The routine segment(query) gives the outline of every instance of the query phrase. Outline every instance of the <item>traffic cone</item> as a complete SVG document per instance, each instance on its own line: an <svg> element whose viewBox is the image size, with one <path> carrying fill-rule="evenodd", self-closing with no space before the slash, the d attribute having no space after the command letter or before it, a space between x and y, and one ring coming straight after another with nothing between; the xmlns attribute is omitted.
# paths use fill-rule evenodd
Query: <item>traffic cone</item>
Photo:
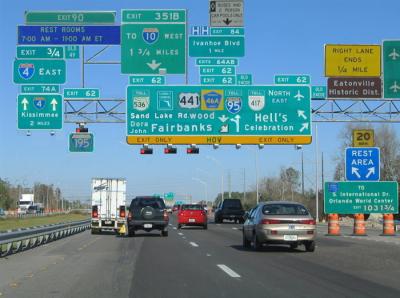
<svg viewBox="0 0 400 298"><path fill-rule="evenodd" d="M383 214L383 234L380 235L383 236L393 236L395 235L394 218L393 214Z"/></svg>
<svg viewBox="0 0 400 298"><path fill-rule="evenodd" d="M119 230L119 234L122 236L124 236L126 233L126 228L124 223L120 228Z"/></svg>
<svg viewBox="0 0 400 298"><path fill-rule="evenodd" d="M365 223L364 218L364 214L354 214L354 225L353 236L367 236L366 231Z"/></svg>
<svg viewBox="0 0 400 298"><path fill-rule="evenodd" d="M327 236L339 236L341 235L340 232L339 218L338 214L328 214L328 232Z"/></svg>

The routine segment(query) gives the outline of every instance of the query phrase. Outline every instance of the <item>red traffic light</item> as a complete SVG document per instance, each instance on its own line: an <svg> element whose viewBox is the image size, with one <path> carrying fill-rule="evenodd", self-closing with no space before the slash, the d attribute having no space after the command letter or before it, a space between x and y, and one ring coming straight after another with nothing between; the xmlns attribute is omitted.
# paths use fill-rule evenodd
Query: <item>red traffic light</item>
<svg viewBox="0 0 400 298"><path fill-rule="evenodd" d="M164 153L167 154L176 154L177 152L177 148L175 147L168 147L164 148Z"/></svg>
<svg viewBox="0 0 400 298"><path fill-rule="evenodd" d="M153 149L151 148L141 148L140 150L140 154L153 154Z"/></svg>
<svg viewBox="0 0 400 298"><path fill-rule="evenodd" d="M191 147L187 148L187 154L199 154L199 148L197 147Z"/></svg>
<svg viewBox="0 0 400 298"><path fill-rule="evenodd" d="M88 128L84 127L79 127L77 128L76 129L76 133L87 133L88 132Z"/></svg>

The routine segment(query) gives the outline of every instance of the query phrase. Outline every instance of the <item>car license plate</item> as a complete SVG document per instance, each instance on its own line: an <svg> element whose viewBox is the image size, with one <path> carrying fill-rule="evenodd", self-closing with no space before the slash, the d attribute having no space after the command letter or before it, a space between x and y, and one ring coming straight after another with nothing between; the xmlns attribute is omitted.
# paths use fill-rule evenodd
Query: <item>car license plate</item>
<svg viewBox="0 0 400 298"><path fill-rule="evenodd" d="M144 228L152 228L152 224L144 224Z"/></svg>
<svg viewBox="0 0 400 298"><path fill-rule="evenodd" d="M106 226L107 225L112 224L112 221L105 221Z"/></svg>
<svg viewBox="0 0 400 298"><path fill-rule="evenodd" d="M297 241L298 238L297 235L284 235L284 240L287 241Z"/></svg>
<svg viewBox="0 0 400 298"><path fill-rule="evenodd" d="M191 223L195 222L195 219L189 219L190 224Z"/></svg>

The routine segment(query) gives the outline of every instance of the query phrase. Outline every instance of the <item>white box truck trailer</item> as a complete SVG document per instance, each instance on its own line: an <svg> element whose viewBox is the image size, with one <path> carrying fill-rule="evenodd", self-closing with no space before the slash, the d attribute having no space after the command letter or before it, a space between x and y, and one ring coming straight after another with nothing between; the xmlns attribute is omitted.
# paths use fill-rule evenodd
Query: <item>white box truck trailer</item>
<svg viewBox="0 0 400 298"><path fill-rule="evenodd" d="M21 196L18 202L18 211L17 209L18 214L26 214L29 207L34 205L34 194L21 194Z"/></svg>
<svg viewBox="0 0 400 298"><path fill-rule="evenodd" d="M91 230L92 234L97 233L101 233L101 231L113 231L118 232L119 228L126 223L126 179L116 178L92 178L92 209Z"/></svg>

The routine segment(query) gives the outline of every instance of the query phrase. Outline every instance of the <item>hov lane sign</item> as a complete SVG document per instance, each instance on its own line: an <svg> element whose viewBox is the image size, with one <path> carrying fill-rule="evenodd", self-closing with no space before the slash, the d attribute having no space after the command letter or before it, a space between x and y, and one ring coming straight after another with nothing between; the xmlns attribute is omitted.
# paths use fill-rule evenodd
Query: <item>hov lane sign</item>
<svg viewBox="0 0 400 298"><path fill-rule="evenodd" d="M363 147L365 148L357 147L346 148L346 180L351 181L380 181L380 149L376 147Z"/></svg>

